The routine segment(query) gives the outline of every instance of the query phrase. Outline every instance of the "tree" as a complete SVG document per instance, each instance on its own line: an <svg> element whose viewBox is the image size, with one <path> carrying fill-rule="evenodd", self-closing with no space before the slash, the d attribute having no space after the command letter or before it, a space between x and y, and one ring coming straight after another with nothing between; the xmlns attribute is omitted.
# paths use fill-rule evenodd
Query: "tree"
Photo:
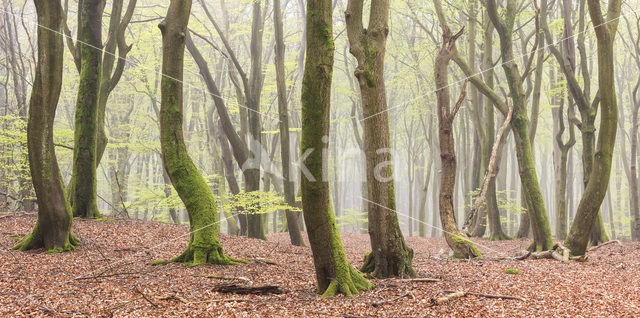
<svg viewBox="0 0 640 318"><path fill-rule="evenodd" d="M224 255L222 247L218 241L217 215L215 199L205 180L197 169L187 151L183 135L183 72L185 41L192 0L171 0L165 19L159 25L162 35L163 50L161 92L160 129L162 155L164 166L172 183L186 207L189 216L190 226L190 238L189 245L183 253L171 261L193 264L209 263L231 265L242 261Z"/></svg>
<svg viewBox="0 0 640 318"><path fill-rule="evenodd" d="M482 256L480 252L471 241L467 239L459 232L455 216L453 200L453 194L455 186L456 166L456 158L453 131L453 121L465 97L467 81L465 81L460 98L451 111L450 106L450 98L448 78L448 65L456 50L455 42L462 35L463 29L453 36L447 25L442 25L443 33L443 45L436 57L434 71L437 99L437 112L439 127L440 158L442 163L441 184L439 199L439 209L441 221L447 243L453 251L456 258L473 258Z"/></svg>
<svg viewBox="0 0 640 318"><path fill-rule="evenodd" d="M55 153L53 138L53 133L55 114L61 90L62 82L64 44L61 31L63 11L59 1L35 0L39 27L37 32L38 50L38 58L34 83L30 98L27 139L30 170L39 208L38 215L34 229L13 248L19 250L25 250L41 248L54 252L71 250L80 242L71 234L72 218L71 209L65 196L61 175Z"/></svg>
<svg viewBox="0 0 640 318"><path fill-rule="evenodd" d="M81 79L89 89L78 90L78 100L83 99L89 104L97 103L96 110L83 114L83 119L93 124L93 119L89 120L89 116L96 116L96 134L95 141L92 141L92 128L81 125L80 131L90 135L82 139L95 144L96 151L91 153L91 157L95 157L95 169L99 166L107 145L108 140L105 129L106 105L110 95L121 79L127 62L126 58L133 45L127 45L125 39L125 32L133 15L137 0L130 0L123 16L123 0L113 0L110 15L107 41L104 45L99 41L87 42L85 36L89 34L95 38L100 39L102 32L102 16L106 1L91 1L80 0L78 4L78 38L75 44L71 36L71 32L66 24L64 29L68 48L73 58ZM93 64L90 68L93 73L83 75L82 71L83 59L83 48L87 43L92 51L91 62ZM73 172L67 188L69 199L73 207L76 195L76 180L85 178L82 175L78 177L77 172ZM85 212L74 210L74 216L91 217L99 217L99 212L94 212L91 207L88 215L80 214ZM85 166L89 166L89 159L81 156L79 164L81 172ZM90 10L89 21L83 20L84 9ZM65 11L69 11L68 0L65 0ZM122 172L117 174L123 176ZM93 203L88 203L90 207ZM89 195L81 194L86 197Z"/></svg>
<svg viewBox="0 0 640 318"><path fill-rule="evenodd" d="M614 41L621 9L621 0L609 0L606 18L602 14L600 1L594 0L588 0L587 4L596 35L598 58L598 72L601 115L599 133L593 159L593 164L584 193L579 203L575 218L565 244L570 250L572 255L584 255L588 244L593 226L598 219L598 214L608 186L611 169L611 165L617 130L617 117L618 113L615 89L614 62Z"/></svg>
<svg viewBox="0 0 640 318"><path fill-rule="evenodd" d="M287 205L291 206L295 206L295 192L293 179L291 175L290 137L289 128L289 117L287 103L287 93L286 89L284 60L285 56L285 49L282 16L280 0L274 0L274 21L276 42L275 47L275 60L278 102L280 141L284 195ZM304 245L298 225L299 213L288 210L285 213L287 221L287 225L291 243L296 246L300 246Z"/></svg>
<svg viewBox="0 0 640 318"><path fill-rule="evenodd" d="M73 216L96 218L101 216L97 206L97 176L96 171L97 159L98 108L99 86L99 80L102 62L101 52L102 42L101 26L104 7L104 0L82 0L79 6L80 14L78 43L80 58L80 79L76 103L74 141L73 168L69 197L72 207Z"/></svg>
<svg viewBox="0 0 640 318"><path fill-rule="evenodd" d="M518 6L515 0L508 0L503 17L499 15L495 0L487 0L485 4L491 21L499 36L502 65L507 81L510 97L513 104L513 118L511 122L511 127L514 134L516 146L516 152L522 188L528 210L527 212L533 230L534 240L528 250L539 251L551 249L553 244L549 223L534 163L529 133L529 124L526 106L526 95L523 88L523 79L530 74L533 55L531 56L524 72L520 73L514 57L513 42L514 23ZM509 111L507 103L498 96L496 92L483 81L468 64L462 56L456 52L452 58L478 90L491 100L494 106L506 117ZM439 0L435 1L438 18L442 25L446 25L446 20ZM533 54L536 50L534 45Z"/></svg>
<svg viewBox="0 0 640 318"><path fill-rule="evenodd" d="M390 148L389 124L384 77L384 61L387 37L389 30L388 26L389 4L388 0L375 0L371 1L369 24L366 30L363 26L363 1L349 0L345 15L350 51L358 61L358 65L354 73L360 87L364 120L364 137L368 196L368 226L372 251L366 255L361 271L373 273L374 276L386 277L395 276L416 276L412 266L413 250L406 245L399 224L395 208L395 196L393 184Z"/></svg>
<svg viewBox="0 0 640 318"><path fill-rule="evenodd" d="M328 181L322 180L323 170L328 163L324 161L323 150L326 151L330 124L331 89L334 47L332 19L332 0L308 0L307 5L306 27L307 41L307 54L305 62L301 99L302 103L302 124L301 153L306 156L304 163L312 176L302 176L301 185L303 212L309 240L312 251L317 283L317 291L325 297L331 297L338 293L350 296L373 287L359 272L348 263L331 206Z"/></svg>

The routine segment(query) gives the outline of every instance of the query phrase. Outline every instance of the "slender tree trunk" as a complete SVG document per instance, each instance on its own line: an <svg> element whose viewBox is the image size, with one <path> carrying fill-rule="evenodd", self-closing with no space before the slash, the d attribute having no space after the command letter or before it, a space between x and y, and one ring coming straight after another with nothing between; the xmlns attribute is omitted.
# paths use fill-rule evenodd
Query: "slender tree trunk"
<svg viewBox="0 0 640 318"><path fill-rule="evenodd" d="M217 215L215 199L205 180L197 169L187 151L183 136L183 72L185 39L191 8L191 0L171 0L166 16L159 26L162 34L163 44L163 54L161 91L160 128L162 155L164 166L175 188L186 207L189 217L191 234L189 244L184 252L171 261L193 264L209 263L214 264L235 264L239 261L225 255L218 239Z"/></svg>
<svg viewBox="0 0 640 318"><path fill-rule="evenodd" d="M448 27L443 24L443 45L438 54L434 64L434 71L437 97L439 130L440 157L442 163L441 186L439 197L439 208L442 225L447 243L453 251L456 258L468 258L481 257L481 253L470 240L466 239L459 231L455 217L453 192L455 186L456 168L456 158L453 134L453 121L458 110L465 97L467 81L465 81L461 96L452 111L450 107L450 100L448 78L448 65L456 50L455 42L462 32L452 35Z"/></svg>
<svg viewBox="0 0 640 318"><path fill-rule="evenodd" d="M368 225L372 252L366 255L361 271L371 273L375 276L383 277L398 276L416 276L412 266L413 250L406 245L400 228L396 210L390 148L389 124L384 77L384 59L388 32L389 0L372 0L369 24L365 32L363 24L363 1L349 0L345 14L350 51L359 63L355 73L361 92L364 121L364 136L368 192Z"/></svg>
<svg viewBox="0 0 640 318"><path fill-rule="evenodd" d="M328 181L323 180L323 171L328 163L324 159L323 153L327 147L326 138L329 138L332 75L334 49L332 12L333 10L331 0L308 0L307 5L306 29L308 51L305 62L301 96L302 106L302 128L301 153L307 158L303 161L312 176L302 176L301 185L303 211L314 262L317 284L317 291L325 297L331 297L338 293L350 296L373 287L359 272L348 263L331 207Z"/></svg>
<svg viewBox="0 0 640 318"><path fill-rule="evenodd" d="M601 226L602 222L598 222L598 214L608 186L611 169L611 163L617 130L617 117L618 113L615 89L614 64L614 56L613 47L617 25L617 21L620 15L621 0L610 0L605 21L601 9L600 1L594 0L587 0L590 15L595 28L597 41L598 61L598 74L599 82L601 118L597 144L594 154L592 167L585 190L578 206L577 213L565 244L570 250L573 255L584 255L589 241L589 237L596 222Z"/></svg>
<svg viewBox="0 0 640 318"><path fill-rule="evenodd" d="M97 205L97 175L96 170L97 156L98 104L99 80L101 65L101 51L96 49L102 47L102 36L101 32L104 4L103 0L83 0L79 30L80 30L78 46L80 47L81 59L80 79L76 104L74 142L73 171L70 183L70 200L74 217L101 218Z"/></svg>
<svg viewBox="0 0 640 318"><path fill-rule="evenodd" d="M276 43L275 52L276 75L278 95L278 105L280 125L280 142L284 193L286 204L294 208L295 204L294 182L291 174L291 170L289 120L285 75L284 61L285 55L285 47L283 31L282 13L280 6L280 0L274 0L274 19ZM304 245L298 225L298 221L299 213L288 210L286 210L287 225L291 243L296 246L302 246Z"/></svg>
<svg viewBox="0 0 640 318"><path fill-rule="evenodd" d="M72 218L71 209L65 196L62 180L54 150L53 136L54 120L62 83L63 60L64 46L61 32L63 11L59 1L35 0L39 27L37 36L38 46L38 59L30 103L27 132L27 141L30 169L39 207L37 220L31 233L22 239L13 249L26 250L41 248L54 252L71 250L80 242L71 234Z"/></svg>

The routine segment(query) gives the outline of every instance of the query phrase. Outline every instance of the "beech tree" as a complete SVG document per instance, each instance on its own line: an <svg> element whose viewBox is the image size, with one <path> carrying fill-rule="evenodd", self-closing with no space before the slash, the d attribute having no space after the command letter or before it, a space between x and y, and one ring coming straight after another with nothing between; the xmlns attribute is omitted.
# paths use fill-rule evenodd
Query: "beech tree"
<svg viewBox="0 0 640 318"><path fill-rule="evenodd" d="M363 0L349 0L345 15L350 51L359 63L354 73L360 88L362 103L363 124L366 164L368 226L372 251L366 255L361 271L382 277L397 276L416 276L412 266L413 250L406 245L399 224L395 208L395 194L393 184L390 149L389 123L384 76L384 61L387 37L389 30L388 24L389 6L388 0L373 0L371 4L369 22L366 30L363 25Z"/></svg>
<svg viewBox="0 0 640 318"><path fill-rule="evenodd" d="M188 153L183 136L183 72L185 40L191 9L192 0L171 0L165 19L159 25L163 41L161 93L160 124L160 131L162 155L164 166L171 181L187 210L190 223L190 236L189 245L183 253L171 261L178 262L183 262L195 265L203 263L232 265L242 261L229 257L223 253L223 249L218 240L217 212L215 199L205 180L199 172Z"/></svg>
<svg viewBox="0 0 640 318"><path fill-rule="evenodd" d="M463 29L454 35L446 25L442 25L443 33L443 45L436 57L434 74L435 78L437 99L437 112L439 127L439 134L440 156L442 164L441 185L439 197L439 209L441 221L447 243L454 253L453 258L473 258L483 256L473 243L461 234L458 229L454 211L453 197L456 177L456 158L453 131L453 121L465 98L467 81L465 81L460 98L451 110L450 105L450 98L448 78L448 70L449 62L456 51L455 41L462 35Z"/></svg>
<svg viewBox="0 0 640 318"><path fill-rule="evenodd" d="M588 9L595 31L597 41L598 63L598 76L600 100L600 126L595 150L593 154L593 162L586 186L565 244L570 249L572 255L584 255L587 247L594 224L598 219L599 210L608 188L613 153L617 131L617 119L618 113L615 89L614 62L614 41L621 9L621 0L609 0L605 19L602 11L600 1L596 0L587 0Z"/></svg>
<svg viewBox="0 0 640 318"><path fill-rule="evenodd" d="M56 156L53 141L54 121L62 84L64 43L61 31L63 12L59 1L35 0L37 19L39 26L37 34L38 55L35 76L30 100L27 133L28 156L33 185L36 193L38 206L38 216L33 230L17 244L12 248L18 250L26 250L43 248L51 252L66 251L71 250L80 242L71 234L72 218L71 209L65 197L63 183Z"/></svg>
<svg viewBox="0 0 640 318"><path fill-rule="evenodd" d="M326 148L329 135L331 100L331 87L334 58L334 46L332 13L333 9L331 0L308 0L306 20L307 52L305 60L301 97L302 107L302 123L301 154L308 154L304 162L311 175L312 179L303 176L301 182L302 204L307 233L312 251L317 283L317 291L325 297L331 297L338 293L350 296L373 287L359 272L348 263L337 226L334 214L331 208L328 182L322 179L323 171L327 163L322 154Z"/></svg>
<svg viewBox="0 0 640 318"><path fill-rule="evenodd" d="M69 199L71 203L73 215L82 217L93 218L101 217L97 204L97 175L96 171L97 163L98 109L99 83L102 61L101 51L98 49L102 47L102 18L105 2L101 0L82 0L79 5L79 26L78 43L80 58L80 78L76 104L74 138L73 170L70 184Z"/></svg>

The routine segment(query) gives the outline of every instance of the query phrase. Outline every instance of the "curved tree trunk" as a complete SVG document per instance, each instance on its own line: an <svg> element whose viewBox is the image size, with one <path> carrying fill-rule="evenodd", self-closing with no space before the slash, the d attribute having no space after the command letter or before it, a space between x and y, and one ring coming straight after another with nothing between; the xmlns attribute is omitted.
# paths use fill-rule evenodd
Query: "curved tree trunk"
<svg viewBox="0 0 640 318"><path fill-rule="evenodd" d="M55 154L53 139L54 120L62 83L62 78L64 45L61 31L63 11L59 1L35 0L35 4L40 27L37 34L38 52L38 59L30 103L27 132L27 141L30 169L38 204L38 215L34 229L13 248L19 250L25 250L41 248L51 251L63 251L70 250L80 242L71 235L72 216L71 209L65 197L62 179Z"/></svg>
<svg viewBox="0 0 640 318"><path fill-rule="evenodd" d="M327 168L322 153L326 151L327 145L323 140L329 137L330 117L331 87L334 49L332 21L332 0L308 0L307 5L306 27L307 33L307 50L302 87L302 129L301 152L305 157L304 164L312 175L302 177L301 186L303 211L310 245L312 250L317 282L317 291L327 298L339 293L351 296L374 286L348 263L331 207L328 181L322 180L323 168Z"/></svg>
<svg viewBox="0 0 640 318"><path fill-rule="evenodd" d="M413 250L407 246L399 226L398 218L395 209L395 197L391 163L389 125L384 77L384 60L388 28L389 0L372 0L371 5L371 13L368 27L365 32L362 21L363 1L350 0L345 13L350 50L359 63L355 71L361 93L364 121L364 140L366 163L368 197L368 226L371 243L372 252L367 254L361 270L380 277L403 276L416 276L412 266Z"/></svg>
<svg viewBox="0 0 640 318"><path fill-rule="evenodd" d="M97 159L98 104L99 86L102 56L101 51L96 48L102 48L102 36L101 32L104 4L103 0L83 0L81 8L78 45L80 49L80 79L76 104L74 142L73 169L70 185L70 195L69 199L72 206L73 216L92 218L97 218L101 216L97 206L97 175L96 171Z"/></svg>
<svg viewBox="0 0 640 318"><path fill-rule="evenodd" d="M189 217L191 234L189 244L185 251L171 261L193 264L209 263L214 264L234 264L239 261L225 255L218 239L217 215L215 199L205 180L195 166L187 151L183 136L183 84L182 86L185 41L191 6L191 0L171 0L166 17L159 26L162 33L163 45L162 79L161 86L160 133L163 163L172 183L186 207Z"/></svg>
<svg viewBox="0 0 640 318"><path fill-rule="evenodd" d="M448 27L443 24L443 45L436 57L434 68L437 98L437 108L439 127L440 158L442 163L441 184L439 199L439 211L446 241L453 251L456 258L468 258L481 257L481 253L471 241L467 239L459 232L455 216L453 194L455 186L456 168L456 158L453 133L453 120L465 97L467 82L465 82L461 96L453 110L450 109L450 99L448 79L448 65L456 50L455 42L462 32L452 35Z"/></svg>
<svg viewBox="0 0 640 318"><path fill-rule="evenodd" d="M598 71L600 98L601 118L597 144L592 161L592 165L585 190L578 206L578 210L567 239L565 243L573 255L584 255L595 223L598 222L602 231L601 222L598 218L601 204L604 198L608 186L611 169L611 164L617 130L617 103L615 91L614 62L614 54L613 49L616 30L621 8L621 0L609 0L607 15L604 19L599 0L587 0L589 11L595 30L597 40L598 62Z"/></svg>

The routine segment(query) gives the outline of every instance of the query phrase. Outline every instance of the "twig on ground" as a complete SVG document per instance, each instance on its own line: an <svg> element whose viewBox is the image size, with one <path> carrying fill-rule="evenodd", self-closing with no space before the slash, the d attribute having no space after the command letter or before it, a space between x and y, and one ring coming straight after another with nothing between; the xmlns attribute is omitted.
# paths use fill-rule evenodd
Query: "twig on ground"
<svg viewBox="0 0 640 318"><path fill-rule="evenodd" d="M396 279L396 281L403 282L440 282L441 280L442 279L434 278L429 278L424 277L420 278L404 279Z"/></svg>
<svg viewBox="0 0 640 318"><path fill-rule="evenodd" d="M409 297L414 298L413 294L411 292L407 292L399 296L389 300L382 300L373 302L372 305L374 307L378 307L384 305L384 304L394 302L405 297Z"/></svg>
<svg viewBox="0 0 640 318"><path fill-rule="evenodd" d="M525 301L527 300L521 297L506 295L490 294L471 292L465 292L467 296L468 295L487 298L494 299L507 299L514 300ZM443 292L448 293L454 293L458 291L456 291L446 290Z"/></svg>
<svg viewBox="0 0 640 318"><path fill-rule="evenodd" d="M142 296L142 298L152 305L154 307L158 307L155 303L150 300L139 288L140 287L136 285L135 287L134 285L134 290Z"/></svg>
<svg viewBox="0 0 640 318"><path fill-rule="evenodd" d="M93 276L86 276L74 278L73 280L83 280L94 279L110 277L119 276L129 275L144 274L145 274L150 272L142 271L137 271L135 272L122 272L107 274L101 274Z"/></svg>

